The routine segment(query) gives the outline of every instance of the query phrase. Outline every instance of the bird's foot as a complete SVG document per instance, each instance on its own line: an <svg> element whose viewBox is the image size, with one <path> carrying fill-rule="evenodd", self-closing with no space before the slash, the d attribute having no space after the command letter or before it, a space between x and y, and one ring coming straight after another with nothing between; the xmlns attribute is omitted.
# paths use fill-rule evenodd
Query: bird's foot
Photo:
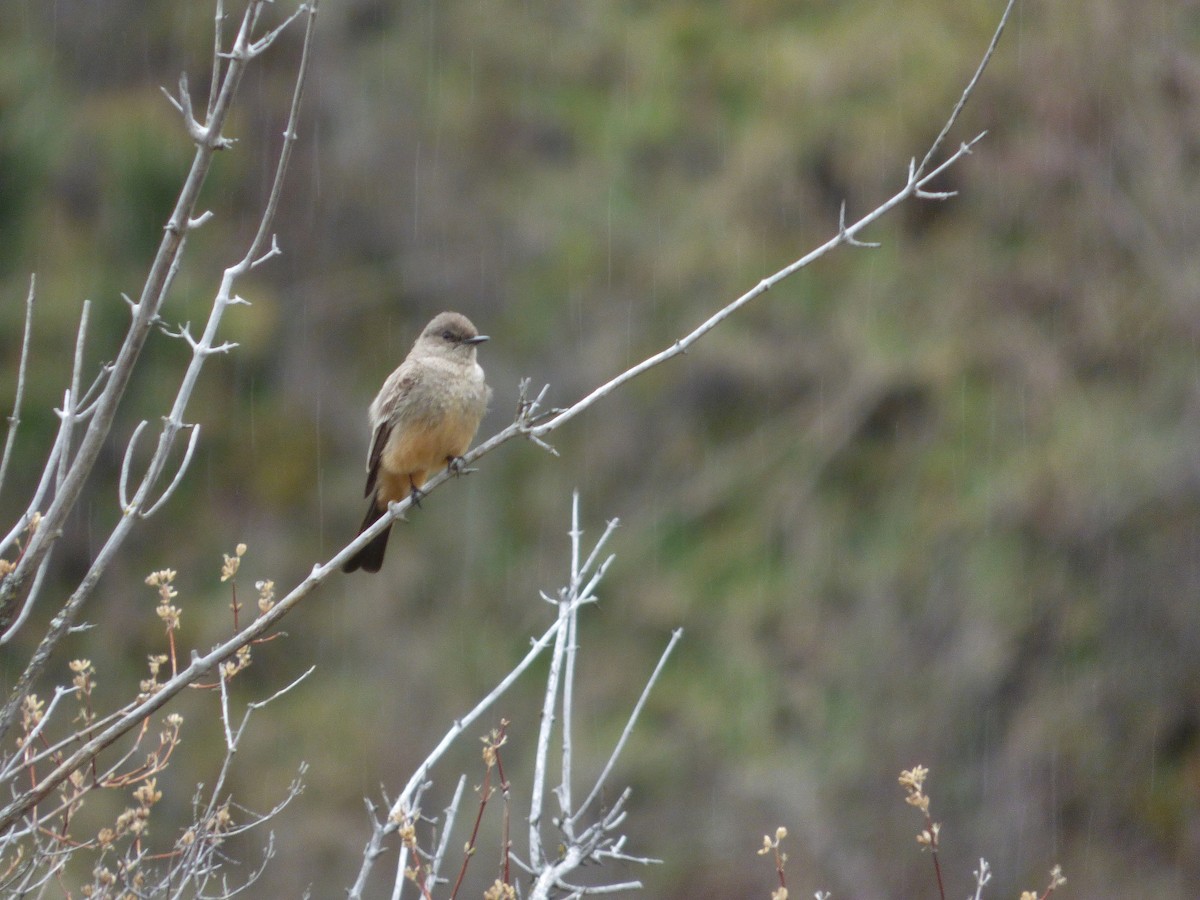
<svg viewBox="0 0 1200 900"><path fill-rule="evenodd" d="M424 492L415 486L411 486L410 497L412 505L421 510L421 499L425 496Z"/></svg>
<svg viewBox="0 0 1200 900"><path fill-rule="evenodd" d="M447 457L447 468L450 473L456 476L463 475L479 471L475 468L466 467L462 456L458 456Z"/></svg>

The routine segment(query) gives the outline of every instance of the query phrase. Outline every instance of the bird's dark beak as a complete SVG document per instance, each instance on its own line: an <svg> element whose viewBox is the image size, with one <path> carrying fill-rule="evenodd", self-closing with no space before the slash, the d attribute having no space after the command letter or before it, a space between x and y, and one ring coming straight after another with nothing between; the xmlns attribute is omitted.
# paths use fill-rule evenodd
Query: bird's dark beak
<svg viewBox="0 0 1200 900"><path fill-rule="evenodd" d="M463 343L471 345L477 344L488 341L490 338L486 335L476 335L476 336L469 338L463 340Z"/></svg>

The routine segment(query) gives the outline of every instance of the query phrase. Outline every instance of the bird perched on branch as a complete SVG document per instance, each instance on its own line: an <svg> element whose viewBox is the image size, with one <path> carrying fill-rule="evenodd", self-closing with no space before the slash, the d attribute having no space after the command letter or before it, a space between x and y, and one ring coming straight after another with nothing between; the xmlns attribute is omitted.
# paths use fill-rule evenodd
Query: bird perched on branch
<svg viewBox="0 0 1200 900"><path fill-rule="evenodd" d="M443 465L457 470L478 428L491 394L476 358L477 345L487 340L463 314L443 311L427 325L400 366L387 379L369 408L369 420L373 435L368 459L365 495L371 502L359 531L359 535L387 512L389 503L408 497L419 503L422 484ZM382 565L390 530L389 526L343 565L343 572L377 572Z"/></svg>

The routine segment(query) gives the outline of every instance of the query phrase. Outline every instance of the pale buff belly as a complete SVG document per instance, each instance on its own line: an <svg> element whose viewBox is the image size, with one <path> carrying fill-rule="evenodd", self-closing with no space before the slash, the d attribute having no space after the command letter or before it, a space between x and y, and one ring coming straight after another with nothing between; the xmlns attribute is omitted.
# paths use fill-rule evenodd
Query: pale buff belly
<svg viewBox="0 0 1200 900"><path fill-rule="evenodd" d="M448 413L436 419L400 425L394 429L380 458L376 497L379 506L408 497L413 487L420 487L432 473L446 466L449 459L465 453L478 428L480 416L465 410Z"/></svg>

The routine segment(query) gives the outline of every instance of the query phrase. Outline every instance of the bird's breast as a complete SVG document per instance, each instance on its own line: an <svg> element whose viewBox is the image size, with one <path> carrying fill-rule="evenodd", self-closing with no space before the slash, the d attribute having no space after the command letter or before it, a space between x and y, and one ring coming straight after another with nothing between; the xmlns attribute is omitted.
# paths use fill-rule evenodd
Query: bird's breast
<svg viewBox="0 0 1200 900"><path fill-rule="evenodd" d="M428 396L410 396L394 423L389 439L382 454L381 463L386 470L399 474L436 470L446 465L447 458L464 455L474 437L486 407L486 388L480 383L473 383L468 379L461 379L457 385L442 385L441 389Z"/></svg>

